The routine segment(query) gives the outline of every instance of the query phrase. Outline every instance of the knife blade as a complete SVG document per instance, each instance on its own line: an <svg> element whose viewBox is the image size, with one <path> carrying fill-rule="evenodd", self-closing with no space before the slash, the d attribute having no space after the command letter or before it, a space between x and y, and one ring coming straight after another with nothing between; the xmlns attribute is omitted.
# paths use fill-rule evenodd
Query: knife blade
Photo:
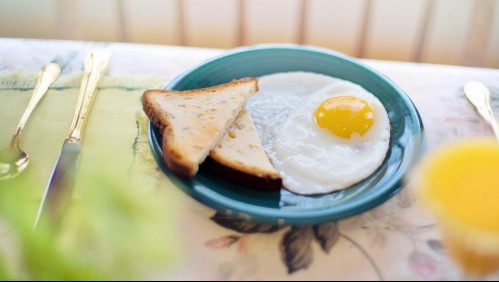
<svg viewBox="0 0 499 282"><path fill-rule="evenodd" d="M79 139L66 139L63 145L58 159L54 168L37 216L35 223L35 227L37 226L42 214L48 215L43 220L50 220L50 224L53 226L58 226L68 205L72 193L74 181L73 180L76 174L79 164L81 146Z"/></svg>
<svg viewBox="0 0 499 282"><path fill-rule="evenodd" d="M70 129L68 137L64 141L59 157L55 165L49 182L45 190L44 195L40 204L33 229L36 229L39 224L47 224L51 227L57 229L69 204L73 190L80 160L81 142L81 138L86 121L92 105L94 95L98 84L108 67L111 55L110 51L106 49L95 49L88 54L85 62L84 73L82 79L79 96L74 117Z"/></svg>

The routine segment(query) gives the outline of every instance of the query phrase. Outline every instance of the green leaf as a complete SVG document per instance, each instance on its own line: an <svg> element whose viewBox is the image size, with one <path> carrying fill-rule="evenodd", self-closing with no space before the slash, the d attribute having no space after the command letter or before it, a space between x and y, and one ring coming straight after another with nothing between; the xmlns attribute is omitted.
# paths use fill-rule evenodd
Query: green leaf
<svg viewBox="0 0 499 282"><path fill-rule="evenodd" d="M39 201L31 192L29 179L21 177L0 189L0 220L13 231L11 240L15 250L12 257L0 257L0 280L10 280L118 280L143 279L152 273L165 268L174 260L178 253L178 235L172 227L174 223L171 210L175 208L173 204L174 200L169 198L163 189L149 190L139 190L129 184L126 177L115 166L107 164L79 172L81 176L71 202L60 227L56 232L49 226L39 225L36 232L32 232L33 225ZM15 262L7 264L7 260Z"/></svg>

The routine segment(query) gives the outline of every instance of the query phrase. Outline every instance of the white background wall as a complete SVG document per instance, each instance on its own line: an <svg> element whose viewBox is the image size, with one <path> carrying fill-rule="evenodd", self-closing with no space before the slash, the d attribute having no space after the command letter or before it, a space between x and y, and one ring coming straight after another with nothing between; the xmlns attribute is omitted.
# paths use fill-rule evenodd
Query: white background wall
<svg viewBox="0 0 499 282"><path fill-rule="evenodd" d="M464 65L499 68L499 0L0 0L0 37L44 38L101 41L120 41L225 48L262 43L285 42L315 45L334 49L352 56L379 59Z"/></svg>

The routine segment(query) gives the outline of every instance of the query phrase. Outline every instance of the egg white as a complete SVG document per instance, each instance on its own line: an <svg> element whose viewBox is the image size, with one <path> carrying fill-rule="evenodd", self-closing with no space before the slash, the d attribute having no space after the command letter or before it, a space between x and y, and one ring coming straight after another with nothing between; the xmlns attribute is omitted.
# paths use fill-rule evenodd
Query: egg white
<svg viewBox="0 0 499 282"><path fill-rule="evenodd" d="M277 75L279 79L275 80L276 75L260 79L260 92L248 106L262 137L262 142L275 168L280 172L285 188L295 193L306 195L328 193L344 189L368 177L381 165L388 151L390 135L390 125L387 113L381 102L373 95L358 85L345 81L316 74L304 73L288 73ZM336 96L351 96L365 100L374 111L374 122L370 129L362 136L354 136L350 139L339 137L317 125L314 118L315 111L322 102ZM304 89L295 90L297 81L306 81ZM279 90L275 92L274 81L278 86ZM319 83L312 83L315 78Z"/></svg>

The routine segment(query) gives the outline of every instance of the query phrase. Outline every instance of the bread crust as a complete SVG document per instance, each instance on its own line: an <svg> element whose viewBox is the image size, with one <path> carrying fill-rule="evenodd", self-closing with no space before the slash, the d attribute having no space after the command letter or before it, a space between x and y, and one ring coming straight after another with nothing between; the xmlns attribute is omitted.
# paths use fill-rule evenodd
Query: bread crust
<svg viewBox="0 0 499 282"><path fill-rule="evenodd" d="M241 84L246 84L251 85L250 92L255 93L258 89L257 78L245 78L227 83L205 88L181 91L171 90L148 90L144 92L142 103L143 103L143 110L149 118L154 126L158 127L163 137L162 149L163 151L163 159L168 168L178 175L185 178L190 178L194 177L198 170L199 163L193 162L184 158L182 152L177 149L174 143L173 146L170 141L174 134L172 130L171 121L173 117L168 115L155 101L154 97L158 95L168 95L191 96L199 94L203 94L217 92L225 90L227 88L234 88ZM202 162L206 157L211 149L210 147L201 161ZM220 134L219 139L212 145L215 146L223 135L224 134Z"/></svg>
<svg viewBox="0 0 499 282"><path fill-rule="evenodd" d="M191 94L214 92L221 91L227 88L230 88L240 84L253 83L254 87L254 92L258 91L258 79L254 77L246 77L241 79L233 80L230 82L203 88L194 89L178 91L179 90L156 89L146 90L144 93L144 98L147 96L153 95L157 93L173 93L182 95Z"/></svg>
<svg viewBox="0 0 499 282"><path fill-rule="evenodd" d="M269 190L280 189L282 182L278 171L272 165L261 143L260 137L252 118L249 112L244 108L216 146L210 152L209 156L211 160L216 162L210 166L214 166L214 172L239 184L259 189L265 189Z"/></svg>

